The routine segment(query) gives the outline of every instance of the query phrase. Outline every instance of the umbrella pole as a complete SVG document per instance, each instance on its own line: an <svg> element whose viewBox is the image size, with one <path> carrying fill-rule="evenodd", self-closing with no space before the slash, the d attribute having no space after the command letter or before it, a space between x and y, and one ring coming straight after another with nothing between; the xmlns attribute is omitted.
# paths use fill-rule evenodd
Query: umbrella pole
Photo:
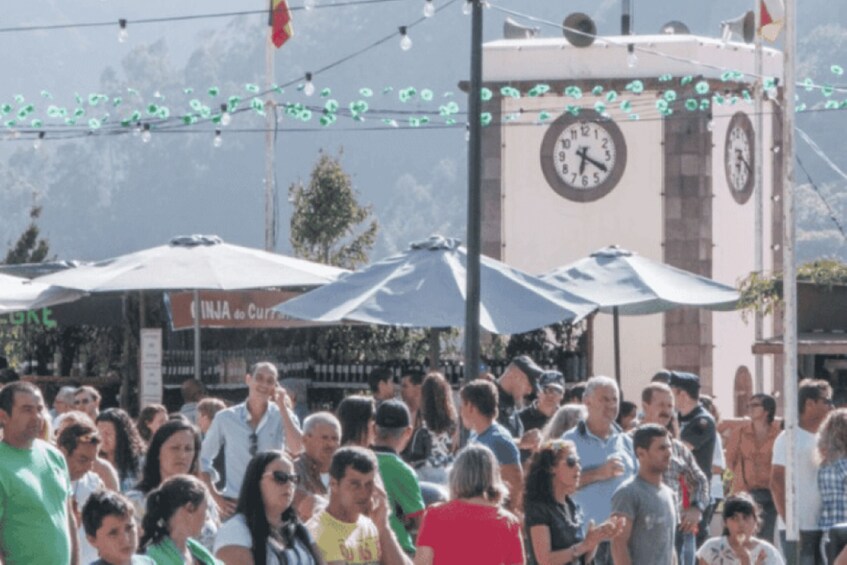
<svg viewBox="0 0 847 565"><path fill-rule="evenodd" d="M119 404L124 410L129 411L130 395L130 363L131 331L129 319L129 297L127 291L122 294L122 320L124 343L123 342L121 381Z"/></svg>
<svg viewBox="0 0 847 565"><path fill-rule="evenodd" d="M430 371L439 371L440 347L440 336L441 330L438 328L431 328L429 331L429 367Z"/></svg>
<svg viewBox="0 0 847 565"><path fill-rule="evenodd" d="M619 389L621 384L620 344L619 311L618 307L616 305L613 309L613 331L615 376Z"/></svg>
<svg viewBox="0 0 847 565"><path fill-rule="evenodd" d="M194 315L194 376L198 381L202 382L201 375L201 353L200 330L200 322L201 310L199 296L199 290L193 289Z"/></svg>

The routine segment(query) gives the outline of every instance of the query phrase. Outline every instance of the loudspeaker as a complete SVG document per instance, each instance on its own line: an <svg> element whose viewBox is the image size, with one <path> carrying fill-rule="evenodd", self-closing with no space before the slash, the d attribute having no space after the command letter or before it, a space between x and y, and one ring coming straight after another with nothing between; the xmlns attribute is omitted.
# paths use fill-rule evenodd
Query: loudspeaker
<svg viewBox="0 0 847 565"><path fill-rule="evenodd" d="M724 42L728 42L732 38L733 34L742 38L745 43L752 43L755 36L755 16L753 11L747 11L745 14L733 19L721 22L722 32L722 38Z"/></svg>
<svg viewBox="0 0 847 565"><path fill-rule="evenodd" d="M503 26L503 35L505 39L525 39L532 38L538 35L541 29L537 27L524 26L507 16Z"/></svg>
<svg viewBox="0 0 847 565"><path fill-rule="evenodd" d="M661 34L674 35L681 35L690 34L690 30L687 25L682 22L675 20L666 23L661 27L660 32Z"/></svg>
<svg viewBox="0 0 847 565"><path fill-rule="evenodd" d="M570 44L576 47L588 47L594 42L597 32L596 26L592 19L586 14L577 12L573 13L566 17L563 23L563 34Z"/></svg>

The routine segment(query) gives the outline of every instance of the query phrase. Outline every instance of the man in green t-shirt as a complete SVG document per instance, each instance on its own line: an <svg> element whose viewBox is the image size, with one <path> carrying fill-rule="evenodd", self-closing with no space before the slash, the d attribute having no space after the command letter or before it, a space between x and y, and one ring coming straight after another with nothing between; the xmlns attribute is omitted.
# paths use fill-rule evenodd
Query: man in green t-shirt
<svg viewBox="0 0 847 565"><path fill-rule="evenodd" d="M55 565L77 565L78 557L75 520L71 504L71 485L65 460L60 451L38 438L44 426L46 412L40 390L30 383L17 381L5 385L0 392L0 425L4 430L3 440L0 444L0 554L6 565L26 565L40 563Z"/></svg>
<svg viewBox="0 0 847 565"><path fill-rule="evenodd" d="M404 550L412 556L415 551L414 539L408 529L416 530L420 522L421 515L425 507L418 479L414 471L398 454L404 449L412 434L411 419L408 409L402 402L395 400L387 400L380 405L375 416L376 434L373 448L377 455L380 475L383 481L392 513L390 519L391 526Z"/></svg>

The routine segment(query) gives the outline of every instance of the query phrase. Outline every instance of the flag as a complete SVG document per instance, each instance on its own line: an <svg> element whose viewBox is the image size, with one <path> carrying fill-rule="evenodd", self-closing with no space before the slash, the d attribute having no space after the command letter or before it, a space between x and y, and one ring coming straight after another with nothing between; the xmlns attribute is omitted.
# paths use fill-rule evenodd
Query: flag
<svg viewBox="0 0 847 565"><path fill-rule="evenodd" d="M784 6L782 0L760 0L760 27L758 31L762 38L771 42L775 42L778 38L784 24Z"/></svg>
<svg viewBox="0 0 847 565"><path fill-rule="evenodd" d="M289 9L286 0L271 0L271 6L270 21L272 29L271 35L273 44L278 48L282 46L285 42L293 36L293 26Z"/></svg>

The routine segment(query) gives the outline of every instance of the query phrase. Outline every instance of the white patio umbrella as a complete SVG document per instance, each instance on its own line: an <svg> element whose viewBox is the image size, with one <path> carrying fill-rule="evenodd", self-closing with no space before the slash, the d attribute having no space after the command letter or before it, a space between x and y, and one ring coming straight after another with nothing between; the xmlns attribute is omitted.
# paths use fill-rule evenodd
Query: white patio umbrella
<svg viewBox="0 0 847 565"><path fill-rule="evenodd" d="M740 295L736 289L707 278L652 260L616 246L609 246L593 253L589 256L539 277L551 284L598 304L601 312L614 314L614 341L616 378L620 384L620 360L619 315L642 315L660 313L674 308L686 306L728 311L735 309Z"/></svg>
<svg viewBox="0 0 847 565"><path fill-rule="evenodd" d="M355 321L385 325L426 328L463 327L465 322L465 289L467 253L457 240L434 236L424 241L412 244L408 251L388 258L341 277L337 280L277 306L277 311L296 318L322 322ZM498 261L482 256L481 264L480 326L491 332L501 334L521 333L558 322L576 322L597 309L596 305Z"/></svg>
<svg viewBox="0 0 847 565"><path fill-rule="evenodd" d="M115 292L193 290L195 304L199 304L198 290L241 290L261 288L288 288L311 287L328 283L346 271L338 268L255 249L225 243L217 236L194 235L175 237L167 244L40 277L38 281L93 293ZM200 379L199 330L200 316L195 314L195 377Z"/></svg>
<svg viewBox="0 0 847 565"><path fill-rule="evenodd" d="M0 314L37 309L73 301L85 296L85 292L64 288L10 275L0 274Z"/></svg>

